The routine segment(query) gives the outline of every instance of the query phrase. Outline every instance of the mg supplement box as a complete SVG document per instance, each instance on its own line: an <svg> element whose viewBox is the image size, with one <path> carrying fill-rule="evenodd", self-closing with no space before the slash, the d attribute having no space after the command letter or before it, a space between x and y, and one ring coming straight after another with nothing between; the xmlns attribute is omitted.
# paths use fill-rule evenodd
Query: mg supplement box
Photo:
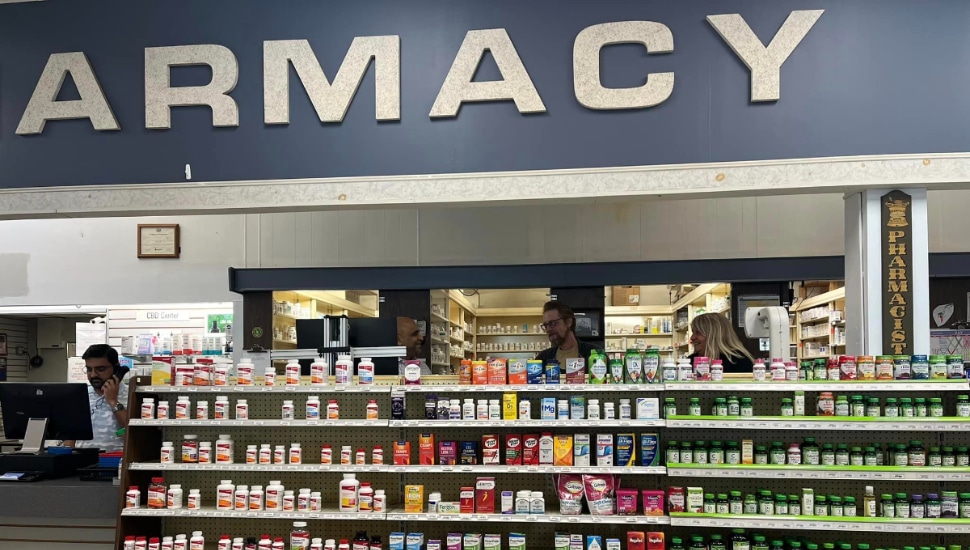
<svg viewBox="0 0 970 550"><path fill-rule="evenodd" d="M659 419L660 415L660 409L659 398L638 397L636 401L636 418L640 420L655 419Z"/></svg>
<svg viewBox="0 0 970 550"><path fill-rule="evenodd" d="M424 493L424 489L423 485L406 485L404 493L405 503L405 513L423 513Z"/></svg>
<svg viewBox="0 0 970 550"><path fill-rule="evenodd" d="M424 537L423 533L408 533L406 540L406 550L421 550L424 545Z"/></svg>
<svg viewBox="0 0 970 550"><path fill-rule="evenodd" d="M434 465L435 461L435 452L434 433L427 433L425 434L419 434L419 465Z"/></svg>
<svg viewBox="0 0 970 550"><path fill-rule="evenodd" d="M665 536L663 532L647 532L646 542L647 546L646 550L665 550Z"/></svg>
<svg viewBox="0 0 970 550"><path fill-rule="evenodd" d="M483 550L501 550L501 535L497 534L485 534L483 538Z"/></svg>
<svg viewBox="0 0 970 550"><path fill-rule="evenodd" d="M590 434L574 434L574 451L573 466L590 466L591 440Z"/></svg>
<svg viewBox="0 0 970 550"><path fill-rule="evenodd" d="M402 532L392 532L389 536L389 550L405 550L405 541L406 535Z"/></svg>
<svg viewBox="0 0 970 550"><path fill-rule="evenodd" d="M617 466L626 467L630 467L635 465L635 438L634 434L616 434L615 461Z"/></svg>
<svg viewBox="0 0 970 550"><path fill-rule="evenodd" d="M523 359L510 359L508 365L508 383L512 385L524 385L528 383L527 361Z"/></svg>
<svg viewBox="0 0 970 550"><path fill-rule="evenodd" d="M482 535L477 533L468 533L464 535L463 550L482 550Z"/></svg>
<svg viewBox="0 0 970 550"><path fill-rule="evenodd" d="M614 466L614 457L613 434L597 434L596 446L597 466Z"/></svg>
<svg viewBox="0 0 970 550"><path fill-rule="evenodd" d="M640 436L640 465L646 467L660 466L659 445L659 438L657 434L653 433L642 433Z"/></svg>
<svg viewBox="0 0 970 550"><path fill-rule="evenodd" d="M502 410L503 420L516 420L518 417L518 412L517 393L505 393L503 396L503 408Z"/></svg>
<svg viewBox="0 0 970 550"><path fill-rule="evenodd" d="M556 435L554 438L554 466L572 466L573 456L574 452L573 445L573 436L569 435Z"/></svg>
<svg viewBox="0 0 970 550"><path fill-rule="evenodd" d="M459 464L464 465L477 465L478 463L477 443L473 441L463 441L461 444L459 459Z"/></svg>
<svg viewBox="0 0 970 550"><path fill-rule="evenodd" d="M554 537L554 550L569 550L570 536L567 534L560 533L556 533Z"/></svg>
<svg viewBox="0 0 970 550"><path fill-rule="evenodd" d="M627 550L646 550L646 534L643 532L638 532L632 531L627 533Z"/></svg>
<svg viewBox="0 0 970 550"><path fill-rule="evenodd" d="M475 512L480 513L491 514L495 513L495 501L496 485L494 477L479 477L476 482L475 491Z"/></svg>
<svg viewBox="0 0 970 550"><path fill-rule="evenodd" d="M523 461L522 450L522 436L518 434L506 434L505 457L505 465L522 465Z"/></svg>
<svg viewBox="0 0 970 550"><path fill-rule="evenodd" d="M527 550L526 542L526 538L525 534L519 533L509 533L508 542L508 550Z"/></svg>
<svg viewBox="0 0 970 550"><path fill-rule="evenodd" d="M570 358L566 360L566 384L586 384L586 370L585 359L581 358Z"/></svg>
<svg viewBox="0 0 970 550"><path fill-rule="evenodd" d="M482 436L483 459L482 464L487 465L496 465L500 464L500 451L499 436L492 434L487 434Z"/></svg>
<svg viewBox="0 0 970 550"><path fill-rule="evenodd" d="M525 434L522 439L522 465L539 465L539 434Z"/></svg>
<svg viewBox="0 0 970 550"><path fill-rule="evenodd" d="M446 537L446 550L462 550L462 545L463 533L449 533Z"/></svg>
<svg viewBox="0 0 970 550"><path fill-rule="evenodd" d="M441 540L437 539L429 539L425 548L425 550L442 550Z"/></svg>
<svg viewBox="0 0 970 550"><path fill-rule="evenodd" d="M408 441L393 442L393 465L410 465L410 442Z"/></svg>
<svg viewBox="0 0 970 550"><path fill-rule="evenodd" d="M439 464L444 465L455 465L457 461L458 453L457 443L453 441L441 441L439 444Z"/></svg>

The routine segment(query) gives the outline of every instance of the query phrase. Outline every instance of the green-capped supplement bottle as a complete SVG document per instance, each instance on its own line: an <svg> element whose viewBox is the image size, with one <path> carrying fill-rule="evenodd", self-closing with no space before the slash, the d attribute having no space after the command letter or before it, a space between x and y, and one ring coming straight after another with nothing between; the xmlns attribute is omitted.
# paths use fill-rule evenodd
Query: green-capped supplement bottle
<svg viewBox="0 0 970 550"><path fill-rule="evenodd" d="M679 537L671 537L671 544L669 550L686 550L683 544L683 540Z"/></svg>
<svg viewBox="0 0 970 550"><path fill-rule="evenodd" d="M702 440L696 440L694 443L694 454L693 458L695 464L708 464L708 454L706 444L706 442Z"/></svg>
<svg viewBox="0 0 970 550"><path fill-rule="evenodd" d="M896 518L895 509L895 502L892 494L881 494L881 517L886 518Z"/></svg>
<svg viewBox="0 0 970 550"><path fill-rule="evenodd" d="M725 458L725 463L729 465L741 465L741 451L739 443L736 441L729 441L726 443Z"/></svg>
<svg viewBox="0 0 970 550"><path fill-rule="evenodd" d="M835 458L837 466L848 466L850 463L850 453L847 444L839 443L836 448L836 453Z"/></svg>
<svg viewBox="0 0 970 550"><path fill-rule="evenodd" d="M700 401L700 399L695 397L696 398L690 398L689 402L688 411L689 416L702 416L702 407Z"/></svg>
<svg viewBox="0 0 970 550"><path fill-rule="evenodd" d="M943 467L943 459L940 447L933 446L929 448L929 451L926 456L926 465L930 467Z"/></svg>
<svg viewBox="0 0 970 550"><path fill-rule="evenodd" d="M761 445L756 445L754 455L754 464L761 465L765 465L769 464L769 455L767 446Z"/></svg>
<svg viewBox="0 0 970 550"><path fill-rule="evenodd" d="M759 512L759 507L757 499L754 494L747 494L744 498L744 506L743 513L746 515L757 515Z"/></svg>
<svg viewBox="0 0 970 550"><path fill-rule="evenodd" d="M770 516L774 515L774 503L771 491L767 490L759 490L758 505L758 511L759 515Z"/></svg>
<svg viewBox="0 0 970 550"><path fill-rule="evenodd" d="M844 511L842 502L842 498L839 496L828 496L829 508L829 515L835 517L841 517L844 515Z"/></svg>
<svg viewBox="0 0 970 550"><path fill-rule="evenodd" d="M942 398L930 398L929 407L929 416L938 418L944 416L944 410L942 400Z"/></svg>
<svg viewBox="0 0 970 550"><path fill-rule="evenodd" d="M914 411L916 417L929 417L927 402L926 398L920 397L914 398Z"/></svg>
<svg viewBox="0 0 970 550"><path fill-rule="evenodd" d="M782 442L778 441L771 442L771 447L769 452L770 456L770 464L775 465L785 465L787 461L787 453Z"/></svg>
<svg viewBox="0 0 970 550"><path fill-rule="evenodd" d="M912 399L907 397L902 397L904 398L900 398L900 403L899 408L901 417L910 418L915 417L915 408L913 404Z"/></svg>
<svg viewBox="0 0 970 550"><path fill-rule="evenodd" d="M788 495L789 515L794 516L800 516L804 514L802 514L801 501L798 495Z"/></svg>
<svg viewBox="0 0 970 550"><path fill-rule="evenodd" d="M712 441L709 449L708 456L708 462L713 465L716 464L724 464L724 451L722 445L720 441Z"/></svg>
<svg viewBox="0 0 970 550"><path fill-rule="evenodd" d="M728 513L735 515L742 515L744 512L744 505L741 491L732 490L729 494L729 508Z"/></svg>
<svg viewBox="0 0 970 550"><path fill-rule="evenodd" d="M751 543L743 529L733 529L731 537L731 550L751 550Z"/></svg>
<svg viewBox="0 0 970 550"><path fill-rule="evenodd" d="M677 464L681 463L680 455L681 451L678 445L677 441L672 440L667 442L666 457L665 457L667 465Z"/></svg>
<svg viewBox="0 0 970 550"><path fill-rule="evenodd" d="M826 495L818 495L815 497L814 510L814 516L823 517L827 517L829 514L829 510Z"/></svg>
<svg viewBox="0 0 970 550"><path fill-rule="evenodd" d="M703 507L703 513L708 514L712 514L716 512L716 503L714 495L715 494L709 493L704 494Z"/></svg>
<svg viewBox="0 0 970 550"><path fill-rule="evenodd" d="M806 437L802 445L802 460L805 465L820 465L820 449L814 437Z"/></svg>
<svg viewBox="0 0 970 550"><path fill-rule="evenodd" d="M729 503L729 499L727 494L723 493L718 493L716 497L716 506L715 513L720 514L730 514Z"/></svg>
<svg viewBox="0 0 970 550"><path fill-rule="evenodd" d="M820 451L821 463L824 466L835 466L836 461L834 445L831 443L824 443L821 452Z"/></svg>
<svg viewBox="0 0 970 550"><path fill-rule="evenodd" d="M740 417L754 417L753 402L752 398L748 397L742 397L740 405Z"/></svg>
<svg viewBox="0 0 970 550"><path fill-rule="evenodd" d="M941 454L941 467L951 467L956 466L956 455L953 447L949 446L943 446Z"/></svg>
<svg viewBox="0 0 970 550"><path fill-rule="evenodd" d="M847 517L857 517L858 511L856 502L855 497L851 496L845 496L843 504L843 515Z"/></svg>
<svg viewBox="0 0 970 550"><path fill-rule="evenodd" d="M697 535L691 535L690 550L707 550L707 547L704 542L704 537Z"/></svg>
<svg viewBox="0 0 970 550"><path fill-rule="evenodd" d="M775 515L789 515L789 509L787 495L782 494L775 495L774 511Z"/></svg>
<svg viewBox="0 0 970 550"><path fill-rule="evenodd" d="M769 547L767 543L765 535L756 534L752 536L752 546L751 550L769 550Z"/></svg>
<svg viewBox="0 0 970 550"><path fill-rule="evenodd" d="M693 451L692 445L689 441L685 441L680 443L680 454L679 458L681 464L691 464L694 462L693 457L694 456Z"/></svg>
<svg viewBox="0 0 970 550"><path fill-rule="evenodd" d="M709 550L728 550L721 534L711 534L710 537L710 541Z"/></svg>

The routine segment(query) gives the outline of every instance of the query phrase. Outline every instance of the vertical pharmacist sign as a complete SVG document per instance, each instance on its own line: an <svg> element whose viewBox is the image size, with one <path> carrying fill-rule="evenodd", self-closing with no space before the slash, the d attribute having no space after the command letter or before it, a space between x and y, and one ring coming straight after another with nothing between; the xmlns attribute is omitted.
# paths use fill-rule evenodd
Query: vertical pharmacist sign
<svg viewBox="0 0 970 550"><path fill-rule="evenodd" d="M911 304L913 299L911 283L912 279L912 201L910 195L899 191L892 191L882 197L882 272L883 290L882 294L883 352L901 355L912 355L913 321Z"/></svg>

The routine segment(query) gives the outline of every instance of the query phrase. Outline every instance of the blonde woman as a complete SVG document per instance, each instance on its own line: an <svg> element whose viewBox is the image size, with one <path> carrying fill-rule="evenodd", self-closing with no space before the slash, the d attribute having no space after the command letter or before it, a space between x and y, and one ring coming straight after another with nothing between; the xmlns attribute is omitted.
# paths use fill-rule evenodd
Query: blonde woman
<svg viewBox="0 0 970 550"><path fill-rule="evenodd" d="M713 360L720 359L723 363L725 373L736 372L751 372L753 368L753 358L740 341L727 318L720 314L712 313L707 313L696 316L691 324L692 334L689 340L694 347L695 354L690 355L690 360L697 356L707 357Z"/></svg>

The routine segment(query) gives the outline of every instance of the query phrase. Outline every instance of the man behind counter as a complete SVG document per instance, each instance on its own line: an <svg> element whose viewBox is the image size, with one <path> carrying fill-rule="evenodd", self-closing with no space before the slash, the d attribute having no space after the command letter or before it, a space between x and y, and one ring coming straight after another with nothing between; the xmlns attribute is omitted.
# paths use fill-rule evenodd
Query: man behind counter
<svg viewBox="0 0 970 550"><path fill-rule="evenodd" d="M546 333L552 347L538 353L535 358L546 363L552 360L557 360L561 368L565 368L566 360L573 358L583 358L588 366L590 353L595 349L592 345L579 341L575 335L576 320L575 315L571 308L565 304L557 301L549 301L543 307L543 322L540 326Z"/></svg>
<svg viewBox="0 0 970 550"><path fill-rule="evenodd" d="M117 350L105 344L97 344L89 347L83 354L86 372L90 384L88 391L91 419L94 439L87 441L65 441L64 446L75 446L79 448L97 448L106 451L119 451L123 449L124 441L123 436L118 435L119 429L127 427L129 416L125 404L128 400L128 385L123 382L124 374L121 367Z"/></svg>

